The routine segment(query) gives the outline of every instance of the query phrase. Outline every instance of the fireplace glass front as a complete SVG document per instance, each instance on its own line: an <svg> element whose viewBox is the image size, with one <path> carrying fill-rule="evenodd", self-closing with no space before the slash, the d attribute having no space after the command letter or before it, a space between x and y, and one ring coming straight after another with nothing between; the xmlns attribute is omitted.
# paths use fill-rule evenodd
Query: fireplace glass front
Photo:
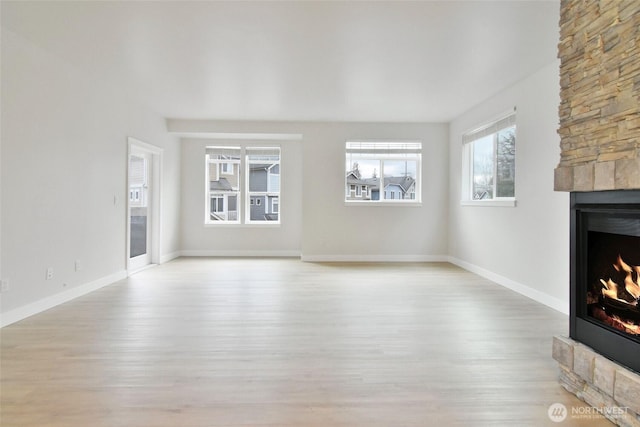
<svg viewBox="0 0 640 427"><path fill-rule="evenodd" d="M571 337L593 348L602 354L640 373L640 191L608 191L607 192L571 193L571 317L570 331Z"/></svg>

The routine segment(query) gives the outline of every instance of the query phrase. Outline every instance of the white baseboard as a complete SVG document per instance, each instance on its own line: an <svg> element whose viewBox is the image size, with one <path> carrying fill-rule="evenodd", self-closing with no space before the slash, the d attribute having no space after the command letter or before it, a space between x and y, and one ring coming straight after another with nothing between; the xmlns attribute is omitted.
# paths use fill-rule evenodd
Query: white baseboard
<svg viewBox="0 0 640 427"><path fill-rule="evenodd" d="M56 294L15 309L8 311L0 316L0 327L6 326L64 303L126 278L127 274L126 270L123 270L110 275Z"/></svg>
<svg viewBox="0 0 640 427"><path fill-rule="evenodd" d="M301 260L305 262L448 262L448 257L444 255L408 255L386 254L365 255L361 254L337 255L333 254L317 255L306 255L302 254Z"/></svg>
<svg viewBox="0 0 640 427"><path fill-rule="evenodd" d="M547 306L560 312L569 315L569 303L542 292L485 269L453 257L449 257L448 261L453 264L487 279Z"/></svg>
<svg viewBox="0 0 640 427"><path fill-rule="evenodd" d="M187 257L263 257L267 258L288 257L300 258L300 251L281 250L283 251L273 250L258 251L254 250L184 250L180 252L180 256Z"/></svg>
<svg viewBox="0 0 640 427"><path fill-rule="evenodd" d="M164 254L160 256L160 264L162 264L168 262L181 256L181 251L176 251L168 254Z"/></svg>
<svg viewBox="0 0 640 427"><path fill-rule="evenodd" d="M295 251L181 251L165 255L162 262L167 262L180 256L186 256L203 257L207 256L228 257L300 257L302 261L309 262L449 262L554 309L565 314L569 314L568 303L532 288L457 258L443 255L428 256L424 255L301 255ZM9 311L0 316L0 327L6 326L64 303L126 278L127 270L123 270L110 275Z"/></svg>

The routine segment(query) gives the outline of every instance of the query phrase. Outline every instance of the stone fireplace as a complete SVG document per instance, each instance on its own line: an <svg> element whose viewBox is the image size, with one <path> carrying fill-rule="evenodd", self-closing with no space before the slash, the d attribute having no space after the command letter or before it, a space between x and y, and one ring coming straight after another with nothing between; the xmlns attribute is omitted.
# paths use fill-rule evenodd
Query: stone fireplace
<svg viewBox="0 0 640 427"><path fill-rule="evenodd" d="M561 152L559 164L555 171L555 190L571 192L571 284L570 337L554 337L553 356L560 364L560 382L565 388L596 408L618 425L640 426L640 336L637 331L640 324L640 138L640 2L633 0L561 0L559 53L560 63L560 88L559 129ZM607 409L619 409L615 416L608 416Z"/></svg>

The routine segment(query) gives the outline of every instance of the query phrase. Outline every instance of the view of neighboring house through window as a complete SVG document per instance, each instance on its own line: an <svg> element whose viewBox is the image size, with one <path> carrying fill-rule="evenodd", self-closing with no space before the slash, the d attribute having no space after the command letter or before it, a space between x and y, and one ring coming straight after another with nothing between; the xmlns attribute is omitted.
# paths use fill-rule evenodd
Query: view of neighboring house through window
<svg viewBox="0 0 640 427"><path fill-rule="evenodd" d="M207 203L205 223L213 224L228 223L232 224L249 223L279 223L280 173L280 147L216 147L212 146L206 148Z"/></svg>
<svg viewBox="0 0 640 427"><path fill-rule="evenodd" d="M420 195L421 155L422 147L421 142L346 142L346 151L345 202L365 202L378 203L382 202L401 203L420 203Z"/></svg>
<svg viewBox="0 0 640 427"><path fill-rule="evenodd" d="M129 162L129 197L130 205L135 207L146 206L146 194L145 189L147 188L146 175L147 177L146 168L146 163L144 157L132 156Z"/></svg>
<svg viewBox="0 0 640 427"><path fill-rule="evenodd" d="M216 222L239 223L240 166L241 154L241 147L208 147L206 150L206 169L208 189L208 207L207 222Z"/></svg>
<svg viewBox="0 0 640 427"><path fill-rule="evenodd" d="M469 200L490 200L513 199L515 195L515 157L516 131L515 114L512 113L501 119L490 123L463 135L463 141L465 145L464 154L467 161L470 182L467 190Z"/></svg>
<svg viewBox="0 0 640 427"><path fill-rule="evenodd" d="M279 148L258 148L248 147L246 150L246 165L248 172L248 196L250 200L250 207L247 219L247 222L261 221L279 221L279 212L273 210L274 202L278 207L278 202L280 195L280 152Z"/></svg>

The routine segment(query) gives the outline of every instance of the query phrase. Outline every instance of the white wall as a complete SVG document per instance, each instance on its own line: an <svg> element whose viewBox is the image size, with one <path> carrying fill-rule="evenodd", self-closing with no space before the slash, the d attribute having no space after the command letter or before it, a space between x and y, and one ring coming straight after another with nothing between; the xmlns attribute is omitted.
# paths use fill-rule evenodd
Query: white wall
<svg viewBox="0 0 640 427"><path fill-rule="evenodd" d="M175 132L257 135L299 135L302 141L283 143L283 188L282 227L265 229L241 227L207 227L203 225L203 203L204 149L208 140L184 139L182 146L182 177L183 211L182 241L183 255L223 254L236 255L260 255L301 254L304 260L387 260L392 261L445 260L447 255L448 163L448 128L447 124L307 122L228 122L168 120L168 128ZM344 206L345 141L364 140L419 140L423 142L423 203L420 207L358 206Z"/></svg>
<svg viewBox="0 0 640 427"><path fill-rule="evenodd" d="M424 261L445 259L447 252L447 206L448 196L447 187L448 159L447 144L448 132L446 124L380 123L328 123L305 134L304 148L303 241L303 258L311 260L349 260ZM346 206L344 200L345 140L415 140L423 142L422 169L422 206Z"/></svg>
<svg viewBox="0 0 640 427"><path fill-rule="evenodd" d="M208 200L205 190L205 146L218 144L233 145L240 143L260 144L260 140L253 139L244 141L219 139L194 139L184 138L182 144L182 255L189 256L300 256L300 251L302 182L301 181L301 155L302 149L300 141L273 140L263 141L269 144L276 144L281 146L281 190L280 205L281 225L243 225L227 224L205 225L205 204Z"/></svg>
<svg viewBox="0 0 640 427"><path fill-rule="evenodd" d="M559 95L559 63L554 61L529 77L504 90L452 121L450 125L450 195L449 252L454 262L564 312L568 312L569 254L569 194L553 192L554 169L559 161L559 138L557 134ZM462 134L514 106L517 107L516 180L517 207L491 207L461 206Z"/></svg>
<svg viewBox="0 0 640 427"><path fill-rule="evenodd" d="M1 264L2 278L9 281L10 290L2 294L1 309L4 324L124 276L126 256L126 197L127 137L131 136L164 148L164 164L162 216L163 220L163 256L179 251L179 182L180 154L178 141L166 133L164 120L136 103L101 76L90 76L17 35L2 28L2 165ZM47 267L54 269L53 280L45 280ZM74 260L81 260L82 270L75 272Z"/></svg>

